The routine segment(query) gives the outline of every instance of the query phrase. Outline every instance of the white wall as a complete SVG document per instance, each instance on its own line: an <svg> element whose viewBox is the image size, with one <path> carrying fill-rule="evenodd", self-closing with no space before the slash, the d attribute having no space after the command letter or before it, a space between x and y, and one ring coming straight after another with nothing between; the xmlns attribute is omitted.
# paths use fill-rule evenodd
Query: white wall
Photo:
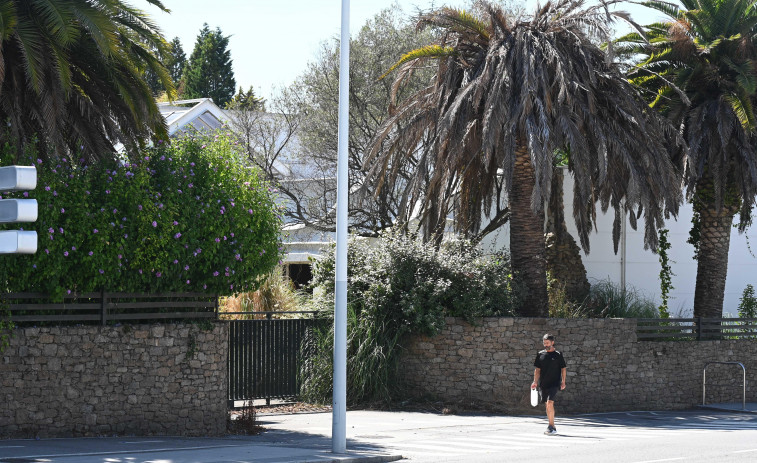
<svg viewBox="0 0 757 463"><path fill-rule="evenodd" d="M672 280L673 287L668 304L672 315L691 316L693 312L694 293L697 269L693 246L687 243L693 213L691 205L687 203L681 206L677 220L672 218L666 222L671 247L669 254L673 275ZM753 227L741 234L734 228L731 237L728 272L724 301L724 312L737 317L739 300L746 284L757 285L757 229ZM661 269L658 255L648 250L644 250L643 233L643 218L639 218L637 230L633 230L627 223L625 229L625 280L627 287L632 286L660 303L660 291L659 274ZM623 253L620 245L617 256L613 251L612 234L613 212L610 208L607 214L598 213L596 231L590 235L590 253L582 256L590 282L608 279L618 284L622 282L623 264ZM573 180L570 174L566 174L564 183L565 215L568 229L575 239L578 235L572 216ZM485 250L509 248L509 224L502 230L487 237L482 244Z"/></svg>

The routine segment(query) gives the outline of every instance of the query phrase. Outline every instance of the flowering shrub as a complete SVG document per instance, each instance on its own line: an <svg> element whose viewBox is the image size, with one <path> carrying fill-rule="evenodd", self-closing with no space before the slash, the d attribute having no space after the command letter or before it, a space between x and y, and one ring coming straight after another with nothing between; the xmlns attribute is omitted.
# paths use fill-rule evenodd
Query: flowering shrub
<svg viewBox="0 0 757 463"><path fill-rule="evenodd" d="M444 316L460 316L470 321L483 316L512 316L519 304L520 292L514 287L509 259L507 255L485 256L469 243L458 241L444 243L440 249L395 231L390 231L374 242L352 238L348 250L348 338L347 343L348 381L347 401L351 404L390 400L399 383L396 370L398 356L406 334L436 335L444 326ZM332 373L333 323L313 339L315 354L302 368L303 383L301 395L306 401L327 402L331 396ZM312 285L316 288L313 304L329 318L333 318L335 256L332 252L314 266Z"/></svg>
<svg viewBox="0 0 757 463"><path fill-rule="evenodd" d="M3 229L35 228L38 234L38 252L34 255L5 255L0 260L0 276L11 292L44 292L59 298L67 294L100 290L152 293L174 291L197 291L224 295L252 289L280 260L280 217L271 191L256 171L246 166L235 148L233 139L224 132L213 135L185 137L145 150L137 162L103 162L91 165L62 160L49 162L36 159L29 152L18 164L36 164L38 171L38 187L32 192L2 193L3 197L33 197L39 202L39 216L36 223L5 225ZM13 163L14 146L2 146L4 165Z"/></svg>

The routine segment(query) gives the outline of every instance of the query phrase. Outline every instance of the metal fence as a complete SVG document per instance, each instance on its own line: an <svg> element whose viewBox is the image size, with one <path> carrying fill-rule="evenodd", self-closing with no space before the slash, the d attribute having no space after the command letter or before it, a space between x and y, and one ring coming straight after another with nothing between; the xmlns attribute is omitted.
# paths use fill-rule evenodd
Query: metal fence
<svg viewBox="0 0 757 463"><path fill-rule="evenodd" d="M142 321L192 319L217 319L218 305L218 296L201 293L175 293L149 294L100 291L93 293L73 294L65 296L62 301L52 301L49 295L37 293L10 293L2 295L5 307L10 316L10 320L18 324L43 323L53 323L57 324L74 323L105 324L126 321Z"/></svg>
<svg viewBox="0 0 757 463"><path fill-rule="evenodd" d="M741 339L757 339L757 319L751 318L708 318L699 317L693 318L645 319L638 319L636 331L638 340L655 341L663 341L670 340L689 341Z"/></svg>
<svg viewBox="0 0 757 463"><path fill-rule="evenodd" d="M324 321L311 318L272 319L273 312L256 312L249 315L267 317L262 319L229 320L228 397L230 408L234 408L237 401L247 402L258 399L266 399L269 404L271 399L291 399L298 396L300 388L300 367L309 354L308 341L312 339L313 329ZM297 312L301 314L312 314L312 312Z"/></svg>

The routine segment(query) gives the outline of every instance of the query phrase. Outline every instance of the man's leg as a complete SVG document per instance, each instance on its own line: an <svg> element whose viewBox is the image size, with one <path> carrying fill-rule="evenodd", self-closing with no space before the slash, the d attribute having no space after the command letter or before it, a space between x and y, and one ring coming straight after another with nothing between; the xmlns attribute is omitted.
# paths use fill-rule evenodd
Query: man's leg
<svg viewBox="0 0 757 463"><path fill-rule="evenodd" d="M546 405L546 409L549 425L549 426L554 427L555 427L554 420L555 414L554 405L554 401L550 400L547 400Z"/></svg>

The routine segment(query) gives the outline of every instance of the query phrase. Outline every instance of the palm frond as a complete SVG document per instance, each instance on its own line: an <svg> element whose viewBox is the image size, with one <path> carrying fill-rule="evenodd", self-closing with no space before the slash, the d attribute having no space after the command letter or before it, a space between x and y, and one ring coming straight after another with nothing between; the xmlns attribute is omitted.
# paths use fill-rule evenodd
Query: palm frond
<svg viewBox="0 0 757 463"><path fill-rule="evenodd" d="M438 59L456 55L456 50L451 46L429 45L418 49L413 50L405 54L378 79L381 80L396 69L406 63L412 61L430 59Z"/></svg>

